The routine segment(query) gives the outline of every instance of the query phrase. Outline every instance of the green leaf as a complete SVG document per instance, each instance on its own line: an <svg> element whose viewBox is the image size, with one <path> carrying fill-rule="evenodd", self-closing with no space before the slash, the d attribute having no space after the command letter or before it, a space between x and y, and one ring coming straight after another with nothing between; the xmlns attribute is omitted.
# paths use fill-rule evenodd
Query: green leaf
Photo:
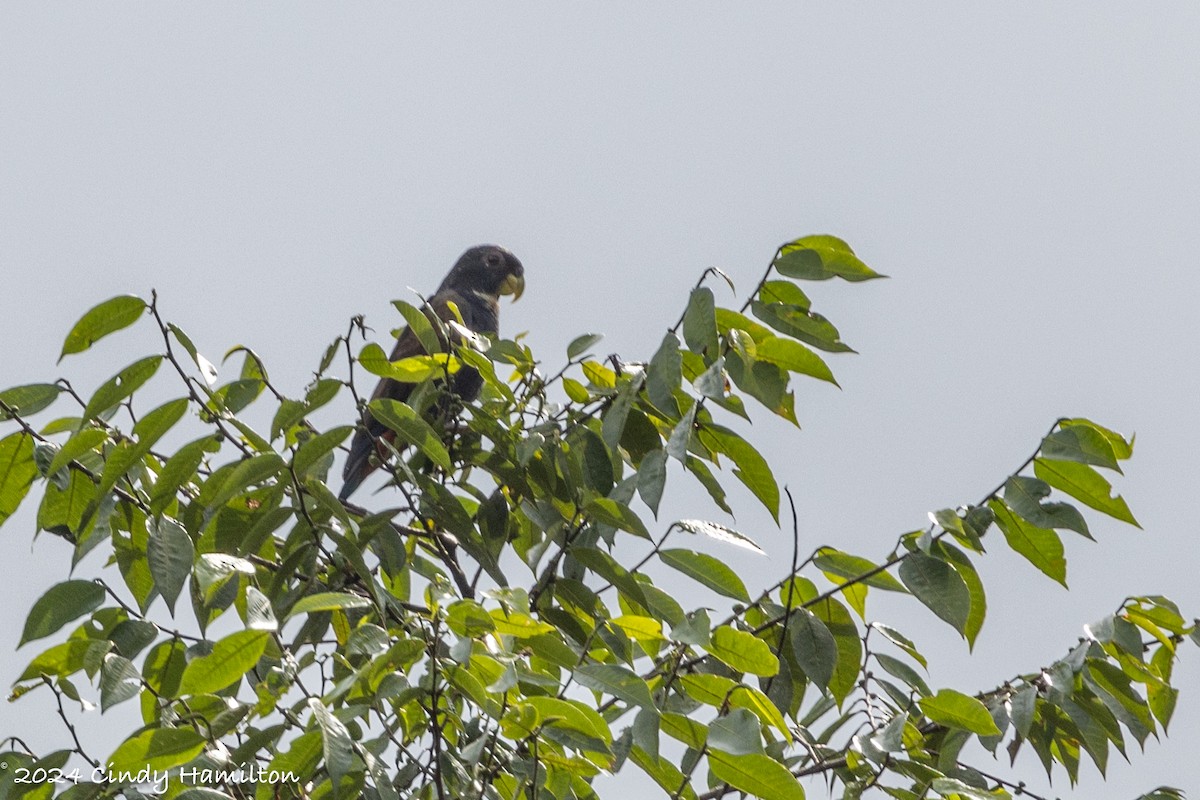
<svg viewBox="0 0 1200 800"><path fill-rule="evenodd" d="M893 628L881 623L875 622L870 626L923 666L927 668L928 664L926 659L917 649L914 643L908 638Z"/></svg>
<svg viewBox="0 0 1200 800"><path fill-rule="evenodd" d="M642 459L638 466L637 479L637 491L643 502L649 507L656 517L664 489L667 474L666 467L668 455L665 449L660 448L647 453Z"/></svg>
<svg viewBox="0 0 1200 800"><path fill-rule="evenodd" d="M995 514L997 524L1010 547L1049 577L1066 587L1066 563L1062 541L1055 531L1038 527L1029 523L1015 514L1000 500L994 499L988 503Z"/></svg>
<svg viewBox="0 0 1200 800"><path fill-rule="evenodd" d="M707 554L683 549L660 550L659 557L663 562L723 595L746 603L750 602L750 597L743 582L734 570L721 560Z"/></svg>
<svg viewBox="0 0 1200 800"><path fill-rule="evenodd" d="M768 463L755 448L730 429L717 425L708 424L701 427L698 432L699 439L706 446L729 457L736 466L734 473L764 505L778 524L780 494L778 485Z"/></svg>
<svg viewBox="0 0 1200 800"><path fill-rule="evenodd" d="M22 681L33 679L45 675L62 677L70 675L84 668L84 662L93 645L100 644L94 641L78 639L71 639L44 651L34 658L22 673L17 680Z"/></svg>
<svg viewBox="0 0 1200 800"><path fill-rule="evenodd" d="M342 777L349 771L354 762L353 741L345 724L332 713L318 697L310 697L307 703L322 733L324 763L329 772L335 786L340 782Z"/></svg>
<svg viewBox="0 0 1200 800"><path fill-rule="evenodd" d="M602 497L593 499L583 509L585 514L597 522L613 526L643 538L650 538L647 530L638 516L626 505L611 499Z"/></svg>
<svg viewBox="0 0 1200 800"><path fill-rule="evenodd" d="M702 355L706 353L713 357L717 356L718 336L715 315L715 305L713 292L708 287L698 287L691 292L683 320L683 335L686 343L691 351Z"/></svg>
<svg viewBox="0 0 1200 800"><path fill-rule="evenodd" d="M438 332L434 327L434 323L430 318L431 309L427 312L411 304L401 300L394 300L393 305L403 316L409 328L417 338L426 353L438 353L444 349Z"/></svg>
<svg viewBox="0 0 1200 800"><path fill-rule="evenodd" d="M655 709L655 704L647 683L626 667L606 664L584 664L575 668L573 673L577 682L589 689L611 695L629 704L649 709Z"/></svg>
<svg viewBox="0 0 1200 800"><path fill-rule="evenodd" d="M826 352L854 352L851 348L840 340L840 334L836 327L821 315L804 308L787 304L755 301L751 306L752 313L772 328L788 336L806 343Z"/></svg>
<svg viewBox="0 0 1200 800"><path fill-rule="evenodd" d="M83 419L90 419L100 416L130 396L156 373L162 360L162 356L157 355L144 358L126 367L97 389L88 402L83 413Z"/></svg>
<svg viewBox="0 0 1200 800"><path fill-rule="evenodd" d="M1076 424L1069 427L1063 427L1045 437L1041 443L1040 452L1043 457L1049 459L1060 460L1105 467L1120 473L1121 471L1113 445L1107 437L1093 426L1081 424Z"/></svg>
<svg viewBox="0 0 1200 800"><path fill-rule="evenodd" d="M368 607L372 604L368 598L353 594L336 592L324 592L307 596L298 601L292 608L287 618L300 614L339 609L343 610Z"/></svg>
<svg viewBox="0 0 1200 800"><path fill-rule="evenodd" d="M970 647L972 648L981 629L986 615L986 598L982 581L966 554L956 548L947 541L941 540L936 546L962 579L968 590L970 601L968 617L962 631Z"/></svg>
<svg viewBox="0 0 1200 800"><path fill-rule="evenodd" d="M758 359L772 363L791 372L802 374L837 385L837 382L828 366L817 354L797 341L779 336L773 336L756 344L756 355Z"/></svg>
<svg viewBox="0 0 1200 800"><path fill-rule="evenodd" d="M797 663L811 681L824 690L832 679L839 657L837 642L827 626L810 611L800 608L794 610L788 624L788 635L793 654Z"/></svg>
<svg viewBox="0 0 1200 800"><path fill-rule="evenodd" d="M580 702L550 697L535 696L526 698L524 702L535 708L543 722L577 731L605 745L612 744L613 738L609 726L595 710Z"/></svg>
<svg viewBox="0 0 1200 800"><path fill-rule="evenodd" d="M303 476L313 466L334 450L354 431L354 426L339 426L316 435L306 440L299 446L293 459L293 467L298 475Z"/></svg>
<svg viewBox="0 0 1200 800"><path fill-rule="evenodd" d="M57 384L31 384L13 387L0 391L0 421L11 419L11 413L27 417L37 413L52 404L62 390Z"/></svg>
<svg viewBox="0 0 1200 800"><path fill-rule="evenodd" d="M115 705L136 696L142 688L141 677L136 667L127 659L114 653L110 653L105 656L101 672L100 688L101 692L101 708L102 712Z"/></svg>
<svg viewBox="0 0 1200 800"><path fill-rule="evenodd" d="M746 755L764 752L758 717L746 709L739 708L731 710L728 714L718 717L709 724L706 740L708 746L714 750L733 755Z"/></svg>
<svg viewBox="0 0 1200 800"><path fill-rule="evenodd" d="M874 271L859 259L844 240L829 235L813 235L796 240L782 247L773 265L780 274L793 278L809 280L823 280L835 277L854 282L886 277Z"/></svg>
<svg viewBox="0 0 1200 800"><path fill-rule="evenodd" d="M412 356L391 362L378 344L368 343L359 354L358 361L363 368L374 375L404 383L418 383L455 374L461 365L459 358L453 355L442 353Z"/></svg>
<svg viewBox="0 0 1200 800"><path fill-rule="evenodd" d="M194 546L186 530L175 520L165 517L158 517L147 521L149 536L146 547L147 562L156 587L173 616L175 603L192 569L194 558Z"/></svg>
<svg viewBox="0 0 1200 800"><path fill-rule="evenodd" d="M908 685L923 695L931 695L932 691L922 677L912 667L900 660L882 653L873 653L881 667L890 674L903 681Z"/></svg>
<svg viewBox="0 0 1200 800"><path fill-rule="evenodd" d="M103 429L89 426L73 435L54 456L46 470L47 476L52 476L86 453L96 450L101 444L109 441L109 433Z"/></svg>
<svg viewBox="0 0 1200 800"><path fill-rule="evenodd" d="M158 728L147 730L127 740L110 755L105 764L109 774L121 772L135 773L145 768L162 771L184 764L200 754L206 743L206 739L191 728Z"/></svg>
<svg viewBox="0 0 1200 800"><path fill-rule="evenodd" d="M899 572L901 580L918 599L939 617L953 626L961 633L965 632L971 609L971 598L967 585L955 569L943 560L914 551L908 554L901 563Z"/></svg>
<svg viewBox="0 0 1200 800"><path fill-rule="evenodd" d="M26 495L39 472L34 457L34 443L32 437L23 432L12 434L0 440L0 526L15 512Z"/></svg>
<svg viewBox="0 0 1200 800"><path fill-rule="evenodd" d="M569 361L573 361L586 353L586 351L603 339L603 334L593 333L588 333L579 336L572 340L567 348L567 357Z"/></svg>
<svg viewBox="0 0 1200 800"><path fill-rule="evenodd" d="M880 566L867 559L846 553L827 546L819 549L813 563L822 571L848 579L857 579L870 572L877 570ZM885 590L907 593L905 586L887 571L883 570L861 581L867 585Z"/></svg>
<svg viewBox="0 0 1200 800"><path fill-rule="evenodd" d="M981 736L995 736L1001 734L986 706L979 700L951 689L940 689L934 697L920 698L918 702L924 714L934 723L957 729L965 730Z"/></svg>
<svg viewBox="0 0 1200 800"><path fill-rule="evenodd" d="M805 800L804 790L788 769L777 761L763 754L734 755L718 751L710 751L708 755L709 768L716 778L741 791L766 800Z"/></svg>
<svg viewBox="0 0 1200 800"><path fill-rule="evenodd" d="M68 623L97 609L104 600L105 591L102 585L89 580L67 580L52 587L36 601L27 618L18 648L26 643L52 634Z"/></svg>
<svg viewBox="0 0 1200 800"><path fill-rule="evenodd" d="M164 464L150 493L151 513L160 513L168 506L182 484L197 480L197 470L206 453L217 452L220 448L219 434L213 434L193 441L183 446L173 455Z"/></svg>
<svg viewBox="0 0 1200 800"><path fill-rule="evenodd" d="M90 309L76 323L66 337L59 360L69 354L82 352L88 349L97 341L109 334L129 326L136 322L146 308L146 302L137 296L124 295L111 298Z"/></svg>
<svg viewBox="0 0 1200 800"><path fill-rule="evenodd" d="M400 440L415 447L435 464L448 472L453 469L453 463L440 436L419 414L406 404L389 398L382 398L369 403L369 410L374 417L396 433Z"/></svg>
<svg viewBox="0 0 1200 800"><path fill-rule="evenodd" d="M1124 499L1119 495L1112 495L1112 485L1092 467L1076 462L1038 458L1034 462L1035 475L1046 483L1094 509L1140 528Z"/></svg>
<svg viewBox="0 0 1200 800"><path fill-rule="evenodd" d="M767 643L748 632L739 630L727 625L713 629L710 642L703 649L736 671L767 677L777 674L779 670L778 660Z"/></svg>
<svg viewBox="0 0 1200 800"><path fill-rule="evenodd" d="M202 377L206 384L211 387L215 382L218 376L218 370L214 364L198 352L190 337L181 329L172 323L168 323L167 328L186 351L199 369Z"/></svg>
<svg viewBox="0 0 1200 800"><path fill-rule="evenodd" d="M266 630L246 630L234 633L218 641L209 655L198 657L187 665L181 680L180 693L184 695L209 694L219 691L238 681L257 663L265 648L270 635Z"/></svg>
<svg viewBox="0 0 1200 800"><path fill-rule="evenodd" d="M1017 475L1006 479L1004 490L1004 500L1012 511L1034 525L1044 528L1056 528L1073 530L1088 538L1092 538L1085 520L1076 508L1068 503L1054 502L1041 502L1050 494L1051 486L1040 479Z"/></svg>
<svg viewBox="0 0 1200 800"><path fill-rule="evenodd" d="M646 390L652 404L660 410L673 416L677 413L677 404L673 394L680 388L682 380L682 363L678 335L669 331L664 337L658 349L647 367Z"/></svg>
<svg viewBox="0 0 1200 800"><path fill-rule="evenodd" d="M283 460L277 453L269 452L243 459L228 473L216 494L206 505L208 509L218 509L234 497L253 485L260 485L271 479L286 466Z"/></svg>
<svg viewBox="0 0 1200 800"><path fill-rule="evenodd" d="M829 690L839 705L845 700L856 687L862 666L862 641L853 617L846 606L833 598L827 598L807 608L829 629L837 645L838 653L837 663L832 677L829 682Z"/></svg>

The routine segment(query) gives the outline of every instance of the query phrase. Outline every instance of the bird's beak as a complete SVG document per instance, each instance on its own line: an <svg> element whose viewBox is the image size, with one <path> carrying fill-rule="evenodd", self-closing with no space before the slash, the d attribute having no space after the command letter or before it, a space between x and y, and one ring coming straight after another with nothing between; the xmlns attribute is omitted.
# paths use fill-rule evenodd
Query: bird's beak
<svg viewBox="0 0 1200 800"><path fill-rule="evenodd" d="M512 295L514 301L518 300L521 296L525 287L525 282L523 275L509 274L500 285L500 295Z"/></svg>

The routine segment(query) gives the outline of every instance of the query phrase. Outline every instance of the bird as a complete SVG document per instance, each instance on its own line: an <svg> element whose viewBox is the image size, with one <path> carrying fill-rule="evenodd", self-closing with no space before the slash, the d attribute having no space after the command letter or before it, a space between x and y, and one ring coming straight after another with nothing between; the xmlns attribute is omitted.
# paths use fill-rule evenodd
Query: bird
<svg viewBox="0 0 1200 800"><path fill-rule="evenodd" d="M523 265L515 255L503 247L488 244L471 247L459 258L426 304L424 310L434 323L443 347L446 347L444 330L451 330L450 341L462 340L449 323L457 322L451 303L456 308L463 325L474 333L495 336L499 331L499 296L511 295L514 301L520 298L525 286ZM346 501L383 459L388 449L379 440L393 441L395 435L364 409L361 425L353 438L343 472L343 484L338 499ZM451 381L453 394L468 402L476 398L482 386L482 378L475 369L462 366ZM389 359L394 361L427 353L416 334L409 326L400 334ZM406 403L416 385L383 378L375 388L371 399L389 398Z"/></svg>

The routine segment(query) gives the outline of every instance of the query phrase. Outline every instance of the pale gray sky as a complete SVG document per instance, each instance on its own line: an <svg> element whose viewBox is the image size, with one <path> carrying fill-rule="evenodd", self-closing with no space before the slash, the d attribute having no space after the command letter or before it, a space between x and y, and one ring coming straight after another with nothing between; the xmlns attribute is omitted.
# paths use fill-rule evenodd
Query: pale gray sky
<svg viewBox="0 0 1200 800"><path fill-rule="evenodd" d="M1092 518L1099 543L1068 539L1070 594L997 546L980 564L990 591L989 619L974 653L911 600L867 606L934 654L933 683L978 690L1053 661L1075 642L1083 624L1109 613L1127 594L1164 593L1200 614L1194 505L1200 452L1200 339L1194 329L1200 226L1200 7L1193 4L652 4L330 4L326 3L90 4L0 4L0 386L66 375L86 390L157 345L147 331L125 333L55 367L63 336L82 311L114 293L159 291L163 308L214 359L235 343L256 348L280 385L296 392L351 315L364 312L381 336L397 322L387 301L432 288L467 245L493 240L511 247L527 265L527 296L503 311L506 333L527 330L536 352L553 363L577 332L606 332L605 350L646 358L681 310L686 289L705 266L719 265L744 289L753 285L778 242L807 233L837 233L891 281L813 286L812 296L861 355L831 359L844 390L801 385L799 434L761 421L768 456L797 496L806 538L877 558L930 510L975 500L1022 461L1057 415L1086 415L1139 438L1121 490L1144 526L1144 533ZM1162 782L1200 793L1200 653L1185 648L1177 676L1183 689L1170 739L1111 767L1108 786L1088 764L1074 793L1060 771L1053 791L1068 797L1131 797ZM1 530L10 579L0 582L0 680L8 683L36 651L13 652L26 611L45 585L65 578L65 546L48 536L31 546L31 512ZM48 746L63 734L40 701L0 706L0 733L34 724ZM742 496L738 525L779 554L787 540ZM1046 786L1033 754L1023 753L1014 772L1034 788ZM730 555L736 567L775 578L774 565ZM666 513L696 515L686 493ZM84 727L103 737L105 721L94 711Z"/></svg>

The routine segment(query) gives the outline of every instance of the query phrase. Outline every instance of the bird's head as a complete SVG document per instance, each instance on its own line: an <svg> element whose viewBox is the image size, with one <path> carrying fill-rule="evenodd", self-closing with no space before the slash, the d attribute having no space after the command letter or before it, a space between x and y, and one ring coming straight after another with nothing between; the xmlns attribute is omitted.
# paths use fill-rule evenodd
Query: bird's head
<svg viewBox="0 0 1200 800"><path fill-rule="evenodd" d="M519 299L525 287L523 266L516 256L506 249L495 245L480 245L467 250L458 260L439 289L466 287L494 298L504 295L512 295L514 300Z"/></svg>

